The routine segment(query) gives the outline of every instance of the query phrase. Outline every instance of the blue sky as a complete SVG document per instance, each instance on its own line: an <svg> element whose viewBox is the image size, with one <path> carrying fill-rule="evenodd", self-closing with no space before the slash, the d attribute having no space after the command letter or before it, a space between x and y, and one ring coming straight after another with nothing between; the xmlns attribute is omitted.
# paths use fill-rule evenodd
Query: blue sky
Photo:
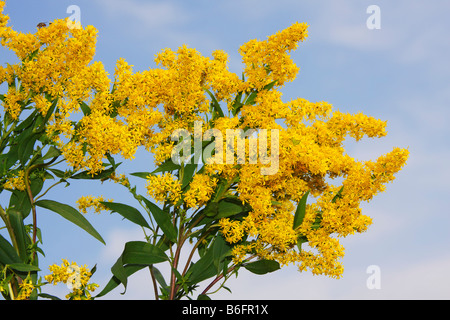
<svg viewBox="0 0 450 320"><path fill-rule="evenodd" d="M251 39L261 39L298 21L310 24L309 37L292 56L301 69L296 80L282 88L284 101L300 97L313 101L327 101L340 111L353 113L360 112L388 121L388 137L375 140L365 139L358 143L347 142L348 154L362 160L374 159L396 147L409 147L410 157L407 165L385 192L363 207L365 213L373 218L373 224L366 233L351 236L341 241L346 249L344 277L338 280L298 272L294 266L263 277L241 271L238 279L231 279L228 285L234 293L219 292L212 298L229 299L450 299L450 238L449 234L450 220L448 205L450 171L449 167L450 151L448 142L450 113L450 43L448 34L450 2L443 0L429 2L414 0L382 1L318 0L314 1L286 0L271 1L263 0L220 1L69 0L9 0L5 9L14 28L23 32L34 31L37 23L70 16L65 10L71 5L80 6L82 25L94 25L99 31L96 60L104 63L106 69L112 74L117 59L123 57L139 71L154 66L154 54L167 47L175 49L183 44L195 48L208 57L214 49L222 49L229 53L231 70L241 74L241 61L238 51L240 45ZM108 243L106 247L52 213L41 212L38 222L44 233L44 250L47 256L41 260L41 267L58 262L64 258L99 268L93 280L103 286L110 279L110 268L120 254L126 241L142 239L142 232L116 215L89 213L88 218ZM118 186L73 183L70 189L58 188L49 197L73 205L81 195L102 195L130 203L129 197ZM130 279L127 294L120 296L121 288L112 292L108 298L153 299L151 282L147 272L140 272ZM151 155L141 151L137 156L138 161L123 164L123 172L150 171L153 167ZM367 29L366 22L370 15L365 11L369 5L378 5L381 10L381 30ZM371 264L379 266L381 273L381 289L368 289L366 282L370 275L366 271ZM62 296L68 291L63 285L47 290ZM12 56L1 48L0 56L2 64ZM6 200L3 193L0 197L2 205ZM142 180L139 186L143 190Z"/></svg>

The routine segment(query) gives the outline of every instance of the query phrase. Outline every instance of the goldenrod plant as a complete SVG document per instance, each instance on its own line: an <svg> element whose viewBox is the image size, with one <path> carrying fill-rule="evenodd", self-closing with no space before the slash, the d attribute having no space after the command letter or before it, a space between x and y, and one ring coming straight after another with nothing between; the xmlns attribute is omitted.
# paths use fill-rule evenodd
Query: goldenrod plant
<svg viewBox="0 0 450 320"><path fill-rule="evenodd" d="M0 289L5 298L50 296L40 292L44 284L68 281L66 276L76 268L81 279L68 299L104 297L118 286L127 287L129 277L139 270L148 268L155 299L210 299L213 292L226 288L225 282L242 269L262 275L294 263L300 270L339 279L343 273L342 258L345 251L338 238L366 231L373 221L361 211L360 203L371 201L407 162L408 150L399 147L373 161L358 161L346 153L343 144L345 139L379 138L386 135L386 122L363 114L350 114L335 110L327 101L311 102L301 98L284 103L281 91L285 83L294 81L299 69L289 55L308 35L307 23L296 23L264 40L251 40L240 47L244 69L240 76L228 70L228 54L218 49L208 58L184 45L175 50L164 49L154 57L158 67L137 73L122 57L118 60L111 80L101 62L93 62L97 31L91 26L74 28L65 20L55 20L51 24L39 27L34 34L24 34L7 27L8 16L0 15L0 35L3 46L15 52L21 62L0 67L0 83L6 83L9 88L0 97L4 110L2 117L0 167L2 192L11 191L10 203L1 205L1 216L11 241L0 235L0 266L3 270ZM99 240L104 241L84 216L88 208L117 213L143 229L142 241L128 241L111 270L111 280L95 295L91 294L97 285L88 283L92 272L66 260L61 267L50 266L51 274L41 279L37 256L42 250L39 246L38 210L52 210L78 225ZM78 200L77 208L45 198L44 179L56 181L50 188L73 179L99 180L120 183L131 195L136 203L120 203L102 196L86 195ZM152 153L155 162L146 172L119 172L118 159L132 161L139 146ZM142 178L142 185L130 185L130 176ZM169 266L167 275L161 271L163 263ZM65 165L67 170L55 169L55 164ZM31 225L25 222L31 213Z"/></svg>

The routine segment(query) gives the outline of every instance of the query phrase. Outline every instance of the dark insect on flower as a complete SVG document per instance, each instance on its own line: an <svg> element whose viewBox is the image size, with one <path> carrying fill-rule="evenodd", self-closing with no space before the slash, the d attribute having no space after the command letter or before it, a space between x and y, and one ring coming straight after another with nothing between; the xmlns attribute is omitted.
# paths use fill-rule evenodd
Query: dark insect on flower
<svg viewBox="0 0 450 320"><path fill-rule="evenodd" d="M206 71L202 71L200 85L203 86L205 85L206 79L206 75L207 77Z"/></svg>
<svg viewBox="0 0 450 320"><path fill-rule="evenodd" d="M41 22L36 26L39 28L46 27L47 26L46 23L42 22Z"/></svg>

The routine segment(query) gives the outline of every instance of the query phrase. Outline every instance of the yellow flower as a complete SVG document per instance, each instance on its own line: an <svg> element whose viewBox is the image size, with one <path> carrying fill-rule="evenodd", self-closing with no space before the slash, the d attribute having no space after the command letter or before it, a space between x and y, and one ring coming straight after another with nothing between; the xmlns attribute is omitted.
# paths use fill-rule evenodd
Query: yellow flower
<svg viewBox="0 0 450 320"><path fill-rule="evenodd" d="M79 266L74 262L69 263L67 259L62 259L63 262L60 266L55 264L48 267L51 273L51 274L44 276L45 280L56 285L59 283L63 283L67 285L73 291L65 296L67 299L80 300L90 299L91 297L90 291L91 293L99 286L94 283L89 283L92 274L86 265L82 266Z"/></svg>
<svg viewBox="0 0 450 320"><path fill-rule="evenodd" d="M269 37L264 41L252 40L241 46L240 51L246 66L244 70L247 79L248 88L260 89L269 83L276 80L278 86L282 86L287 81L293 81L299 69L293 62L287 52L296 49L299 41L303 41L308 36L307 29L308 25L305 23L294 23L293 25Z"/></svg>
<svg viewBox="0 0 450 320"><path fill-rule="evenodd" d="M29 298L35 288L31 280L27 278L22 281L19 286L20 290L18 296L15 298L18 300L25 300Z"/></svg>
<svg viewBox="0 0 450 320"><path fill-rule="evenodd" d="M20 191L24 191L26 188L24 177L24 172L25 171L21 170L17 173L19 174L15 177L9 178L3 186L3 188L7 189L11 189L11 190L15 189Z"/></svg>
<svg viewBox="0 0 450 320"><path fill-rule="evenodd" d="M181 184L176 177L168 172L162 175L150 175L148 178L146 187L149 195L154 198L157 202L161 203L165 203L167 201L172 202L170 203L175 204L180 200L181 196Z"/></svg>
<svg viewBox="0 0 450 320"><path fill-rule="evenodd" d="M157 166L171 157L176 143L170 139L176 129L184 129L193 134L196 120L209 129L218 129L225 138L226 129L278 129L278 138L266 144L269 151L276 142L278 171L270 175L261 175L262 163L249 163L250 148L246 142L244 159L235 152L229 154L234 164L205 163L204 172L195 174L183 194L179 179L170 173L148 176L146 187L148 194L161 203L176 205L183 203L189 208L199 208L210 200L220 179L233 183L226 195L235 196L250 209L241 220L221 219L219 223L224 238L233 245L234 262L241 263L250 253L258 258L278 261L281 265L296 264L299 269L338 278L344 271L339 261L345 253L337 238L367 230L372 218L362 215L361 202L369 201L392 181L405 164L409 154L407 149L397 148L373 161L359 161L346 154L344 146L345 139L379 138L386 135L386 122L360 113L350 114L334 110L332 105L326 101L313 102L300 98L284 103L279 89L286 83L294 80L299 69L288 54L308 37L308 24L295 23L262 41L253 39L239 47L244 67L244 79L229 70L227 53L221 50L212 51L212 57L204 57L196 50L183 45L176 50L164 49L154 57L158 68L137 72L122 58L118 59L112 81L101 62L94 62L97 31L94 27L68 28L66 19L60 19L32 34L24 34L7 27L8 16L0 14L0 37L2 45L16 53L23 62L0 68L0 82L20 81L21 91L12 86L4 96L3 107L13 120L19 119L25 99L31 97L37 111L46 115L51 104L57 102L56 111L50 118L45 132L59 148L67 163L75 170L85 169L93 174L103 169L106 155L118 155L125 159L133 159L140 146L152 152ZM65 261L63 266L52 266L48 282L68 282L70 264ZM292 227L295 211L299 202L308 190L310 194L302 223L295 231ZM210 120L211 103L205 89L213 93L228 114ZM92 206L97 212L103 208L99 202L104 199L87 196L77 200L82 213ZM24 190L23 172L4 183L4 188ZM70 298L90 298L89 291L77 288L71 293ZM130 186L125 176L110 176L111 180ZM298 238L305 242L301 250L296 246ZM1 14L5 2L0 1ZM269 91L265 86L275 83ZM224 156L217 150L218 159ZM228 146L224 140L222 151ZM47 95L29 95L41 92ZM254 99L243 100L251 95ZM239 97L241 103L234 104Z"/></svg>
<svg viewBox="0 0 450 320"><path fill-rule="evenodd" d="M195 174L192 179L189 185L189 190L185 192L184 201L189 208L196 208L201 206L209 200L214 191L214 189L218 181L217 178L213 178L207 175L203 174Z"/></svg>
<svg viewBox="0 0 450 320"><path fill-rule="evenodd" d="M32 99L35 104L36 109L43 115L46 115L48 110L51 105L51 102L47 100L44 96L40 95L35 95Z"/></svg>
<svg viewBox="0 0 450 320"><path fill-rule="evenodd" d="M26 96L25 92L21 92L17 91L16 90L15 88L11 87L5 95L3 105L6 112L10 115L13 120L17 120L22 110L22 107L21 102L24 102Z"/></svg>
<svg viewBox="0 0 450 320"><path fill-rule="evenodd" d="M223 218L219 220L219 224L221 229L221 232L227 242L232 243L236 243L240 241L244 235L246 230L244 226L238 221L231 221L231 220L227 218ZM236 255L239 256L242 254L235 251ZM238 249L235 249L242 253L242 248ZM240 260L239 257L238 260Z"/></svg>
<svg viewBox="0 0 450 320"><path fill-rule="evenodd" d="M93 207L96 213L100 213L103 210L108 210L108 208L99 202L105 202L103 196L95 197L88 195L90 196L84 196L80 198L76 201L78 208L82 213L87 213L87 209ZM108 202L112 202L114 200L109 198Z"/></svg>

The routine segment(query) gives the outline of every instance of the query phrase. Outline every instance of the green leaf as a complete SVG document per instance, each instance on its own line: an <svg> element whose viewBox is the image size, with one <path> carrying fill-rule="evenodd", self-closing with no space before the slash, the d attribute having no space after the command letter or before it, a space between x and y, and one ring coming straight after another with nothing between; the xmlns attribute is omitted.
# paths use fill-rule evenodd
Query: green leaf
<svg viewBox="0 0 450 320"><path fill-rule="evenodd" d="M40 136L40 134L34 133L29 133L25 131L19 136L18 157L20 162L24 165L33 153L34 147L34 146L36 142Z"/></svg>
<svg viewBox="0 0 450 320"><path fill-rule="evenodd" d="M177 241L177 235L178 233L172 222L170 214L168 212L164 211L155 204L143 197L142 198L153 217L158 225L164 233L167 238L174 243Z"/></svg>
<svg viewBox="0 0 450 320"><path fill-rule="evenodd" d="M145 219L139 211L135 208L125 204L120 203L108 202L101 202L102 204L113 212L117 212L125 218L132 222L133 222L143 227L149 228L150 230L150 227Z"/></svg>
<svg viewBox="0 0 450 320"><path fill-rule="evenodd" d="M31 206L28 195L26 191L14 190L13 189L11 197L10 198L9 207L19 211L21 212L23 217L26 218L29 214L31 211Z"/></svg>
<svg viewBox="0 0 450 320"><path fill-rule="evenodd" d="M107 286L109 291L121 283L123 284L126 292L127 280L130 274L128 271L133 271L132 274L143 267L170 260L164 252L164 251L149 243L140 241L132 241L126 243L123 252L111 269L115 279L111 279ZM138 269L127 270L127 265L139 265ZM108 293L105 288L98 296Z"/></svg>
<svg viewBox="0 0 450 320"><path fill-rule="evenodd" d="M16 263L22 263L20 258L17 254L13 246L0 234L0 264L6 265L6 264L10 265Z"/></svg>
<svg viewBox="0 0 450 320"><path fill-rule="evenodd" d="M188 271L189 277L189 282L195 284L214 276L217 275L217 269L213 261L213 249L209 248L205 254L195 263L191 265Z"/></svg>
<svg viewBox="0 0 450 320"><path fill-rule="evenodd" d="M122 283L122 282L118 277L114 276L110 279L110 280L105 286L102 291L98 293L95 297L100 297L105 295L114 289ZM121 277L124 279L126 285L127 279L129 277L136 272L146 267L147 266L141 265L127 265L123 267L122 266L123 272Z"/></svg>
<svg viewBox="0 0 450 320"><path fill-rule="evenodd" d="M207 250L205 254L195 263L191 265L188 271L189 277L189 282L193 283L195 284L217 275L222 271L223 260L229 255L231 249L222 237L218 236Z"/></svg>
<svg viewBox="0 0 450 320"><path fill-rule="evenodd" d="M93 175L88 171L84 171L70 177L72 179L88 179L99 180L107 178L115 171L114 168L111 168L104 170Z"/></svg>
<svg viewBox="0 0 450 320"><path fill-rule="evenodd" d="M84 116L88 116L91 112L91 110L89 106L83 101L80 103L80 107L82 111Z"/></svg>
<svg viewBox="0 0 450 320"><path fill-rule="evenodd" d="M157 281L163 288L167 288L168 286L161 272L153 265L151 266L149 266L149 267L153 273L154 276Z"/></svg>
<svg viewBox="0 0 450 320"><path fill-rule="evenodd" d="M79 212L71 206L54 201L50 200L40 200L35 203L35 205L40 207L45 208L59 214L64 218L68 220L81 228L87 232L95 238L104 244L105 242L98 232L94 228L84 216Z"/></svg>
<svg viewBox="0 0 450 320"><path fill-rule="evenodd" d="M47 97L47 101L48 100L53 102L52 103L47 112L46 116L45 116L43 124L45 125L48 121L55 110L58 103L59 98L56 98L52 101L51 98Z"/></svg>
<svg viewBox="0 0 450 320"><path fill-rule="evenodd" d="M39 295L38 293L38 296L44 298L44 299L57 300L61 300L61 299L53 295L48 294L44 293L40 293Z"/></svg>
<svg viewBox="0 0 450 320"><path fill-rule="evenodd" d="M265 86L264 87L263 89L269 91L271 90L278 80L275 80Z"/></svg>
<svg viewBox="0 0 450 320"><path fill-rule="evenodd" d="M219 203L217 202L209 202L205 208L204 207L203 213L208 217L212 217L216 216L219 212Z"/></svg>
<svg viewBox="0 0 450 320"><path fill-rule="evenodd" d="M197 299L198 300L211 300L211 299L208 295L204 294L200 294Z"/></svg>
<svg viewBox="0 0 450 320"><path fill-rule="evenodd" d="M26 129L32 125L38 112L37 110L34 110L25 120L21 121L21 122L14 130L15 132L19 132L25 129Z"/></svg>
<svg viewBox="0 0 450 320"><path fill-rule="evenodd" d="M7 160L5 164L5 167L7 171L10 168L19 160L18 151L19 146L16 144L11 146L7 154Z"/></svg>
<svg viewBox="0 0 450 320"><path fill-rule="evenodd" d="M47 152L42 158L41 160L45 160L56 157L62 154L61 153L56 147L52 146L51 146Z"/></svg>
<svg viewBox="0 0 450 320"><path fill-rule="evenodd" d="M31 265L22 263L15 263L13 264L9 264L8 267L17 271L23 272L27 272L40 271L40 269L36 266Z"/></svg>
<svg viewBox="0 0 450 320"><path fill-rule="evenodd" d="M248 264L243 266L250 272L260 275L261 275L276 271L276 270L280 269L280 266L278 262L271 260L260 260Z"/></svg>
<svg viewBox="0 0 450 320"><path fill-rule="evenodd" d="M11 208L8 212L8 216L12 229L13 229L18 249L19 256L22 261L27 261L28 256L27 252L28 242L29 244L28 238L23 221L23 217L20 211Z"/></svg>
<svg viewBox="0 0 450 320"><path fill-rule="evenodd" d="M217 269L217 273L218 271L219 273L222 268L223 263L222 263L224 258L230 255L231 249L231 248L227 243L223 237L219 236L217 236L215 240L212 248L213 252L213 262Z"/></svg>
<svg viewBox="0 0 450 320"><path fill-rule="evenodd" d="M128 276L124 267L124 264L122 260L122 254L111 268L111 271L114 276L118 281L118 284L122 283L124 285L125 291L121 294L124 294L126 292L127 282Z"/></svg>
<svg viewBox="0 0 450 320"><path fill-rule="evenodd" d="M179 170L181 166L177 164L176 164L170 159L167 160L156 168L155 170L151 172L153 174L161 172L169 172L177 170Z"/></svg>
<svg viewBox="0 0 450 320"><path fill-rule="evenodd" d="M237 94L232 105L232 113L234 117L239 111L242 108L243 104L241 101L242 97L242 92L239 92L239 94Z"/></svg>
<svg viewBox="0 0 450 320"><path fill-rule="evenodd" d="M258 91L253 91L247 98L244 104L245 105L252 105L254 104L254 100L255 100L258 93Z"/></svg>
<svg viewBox="0 0 450 320"><path fill-rule="evenodd" d="M170 260L164 251L154 245L146 242L140 241L130 241L125 244L124 250L122 254L122 260L123 264L137 264L149 266L150 265Z"/></svg>
<svg viewBox="0 0 450 320"><path fill-rule="evenodd" d="M333 196L332 203L335 203L337 200L342 198L342 194L344 187L345 186L342 186L334 197Z"/></svg>
<svg viewBox="0 0 450 320"><path fill-rule="evenodd" d="M221 108L219 103L213 93L212 93L207 89L204 90L209 94L209 95L211 98L211 105L213 108L213 119L217 118L217 114L218 116L219 117L224 117L224 114Z"/></svg>
<svg viewBox="0 0 450 320"><path fill-rule="evenodd" d="M228 201L225 199L219 202L218 215L214 218L218 219L230 217L246 211L249 208L247 208L242 205L232 202Z"/></svg>
<svg viewBox="0 0 450 320"><path fill-rule="evenodd" d="M151 173L147 172L137 172L129 174L137 177L142 178L146 180L148 179L149 175L151 175Z"/></svg>
<svg viewBox="0 0 450 320"><path fill-rule="evenodd" d="M311 191L307 191L303 196L299 202L296 210L294 218L293 227L294 230L301 225L305 216L306 212L306 206L307 198L310 192Z"/></svg>
<svg viewBox="0 0 450 320"><path fill-rule="evenodd" d="M308 241L307 237L302 235L298 237L297 243L297 247L299 251L299 254L302 250L302 248L301 247L303 243L307 243Z"/></svg>
<svg viewBox="0 0 450 320"><path fill-rule="evenodd" d="M51 168L47 170L51 171L54 175L55 174L56 177L61 178L65 177L66 176L66 172L63 171L58 169L51 169Z"/></svg>
<svg viewBox="0 0 450 320"><path fill-rule="evenodd" d="M183 167L182 172L183 172L182 177L182 184L181 188L184 189L191 181L196 169L198 165L196 164L187 164Z"/></svg>

